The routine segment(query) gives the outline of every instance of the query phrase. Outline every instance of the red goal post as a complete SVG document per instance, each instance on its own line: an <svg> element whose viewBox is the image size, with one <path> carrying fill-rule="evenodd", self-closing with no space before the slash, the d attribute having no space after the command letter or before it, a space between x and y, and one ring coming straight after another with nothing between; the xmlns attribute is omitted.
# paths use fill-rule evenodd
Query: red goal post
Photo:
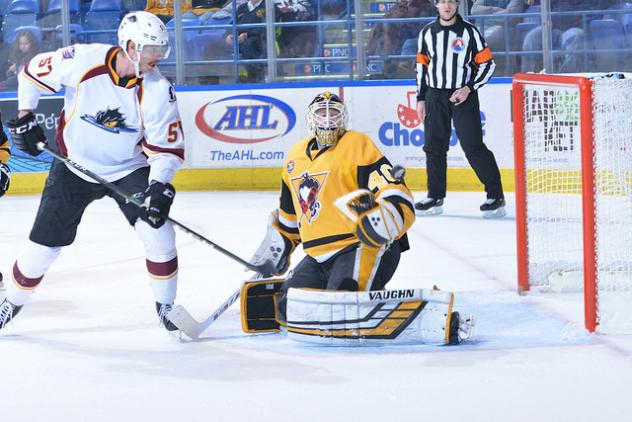
<svg viewBox="0 0 632 422"><path fill-rule="evenodd" d="M622 158L630 157L632 130L632 111L632 80L615 78L536 74L515 74L513 80L512 104L513 109L516 199L518 278L518 291L523 294L535 286L551 289L551 285L560 282L559 286L576 283L583 284L585 326L591 332L603 326L614 332L632 332L632 294L632 235L626 226L632 226L632 197L631 193L632 169Z"/></svg>

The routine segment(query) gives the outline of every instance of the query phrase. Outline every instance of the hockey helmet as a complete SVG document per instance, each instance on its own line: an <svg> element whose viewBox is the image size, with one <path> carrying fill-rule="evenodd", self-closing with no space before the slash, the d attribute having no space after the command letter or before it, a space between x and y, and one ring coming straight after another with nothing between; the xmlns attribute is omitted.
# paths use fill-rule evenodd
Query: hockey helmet
<svg viewBox="0 0 632 422"><path fill-rule="evenodd" d="M314 98L308 106L307 115L307 121L310 132L315 136L320 149L336 145L340 138L344 135L347 122L347 111L345 105L339 96L328 91L325 91Z"/></svg>
<svg viewBox="0 0 632 422"><path fill-rule="evenodd" d="M146 57L152 59L164 59L168 57L170 52L169 36L166 27L159 18L149 12L141 11L131 12L124 16L119 26L118 33L118 39L119 45L123 50L126 55L134 64L137 78L141 76L139 71L140 57ZM132 59L127 51L127 46L129 41L133 42L138 53L136 60Z"/></svg>

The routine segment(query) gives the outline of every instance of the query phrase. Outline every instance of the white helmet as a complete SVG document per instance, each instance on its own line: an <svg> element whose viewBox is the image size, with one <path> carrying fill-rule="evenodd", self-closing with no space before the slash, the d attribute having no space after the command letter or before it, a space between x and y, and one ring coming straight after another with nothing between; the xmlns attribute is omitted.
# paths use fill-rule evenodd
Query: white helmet
<svg viewBox="0 0 632 422"><path fill-rule="evenodd" d="M119 45L123 50L127 57L134 63L135 71L137 77L141 76L139 69L140 60L143 50L146 46L158 46L159 59L164 59L169 56L170 50L169 37L167 29L160 19L151 13L143 11L136 11L129 13L123 17L118 30L118 39ZM132 60L127 51L128 41L132 41L134 44L138 53L136 60Z"/></svg>

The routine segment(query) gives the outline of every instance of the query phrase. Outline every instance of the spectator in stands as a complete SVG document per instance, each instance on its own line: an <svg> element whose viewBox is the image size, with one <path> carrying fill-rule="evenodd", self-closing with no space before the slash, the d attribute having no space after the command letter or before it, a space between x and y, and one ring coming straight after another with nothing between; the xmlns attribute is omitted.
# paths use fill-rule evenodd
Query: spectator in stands
<svg viewBox="0 0 632 422"><path fill-rule="evenodd" d="M27 62L31 60L39 51L39 42L31 30L24 30L18 33L12 46L9 61L9 67L6 72L6 89L13 89L17 88L18 84L17 76Z"/></svg>
<svg viewBox="0 0 632 422"><path fill-rule="evenodd" d="M510 32L512 27L517 23L517 19L500 19L487 18L481 23L477 20L477 26L484 26L484 37L492 52L507 49L510 47L505 45L505 29ZM524 0L476 0L473 5L471 11L471 15L496 15L520 13L524 10Z"/></svg>
<svg viewBox="0 0 632 422"><path fill-rule="evenodd" d="M553 27L552 34L552 42L554 49L562 48L562 57L556 57L556 62L560 62L555 69L547 69L547 71L564 73L584 71L583 55L585 34L583 29L582 14L572 15L552 16ZM603 10L608 9L611 2L607 0L551 0L551 12L557 12ZM542 27L538 26L527 33L522 45L523 51L542 51ZM522 72L540 72L543 67L541 54L539 55L525 55L522 59ZM540 5L540 0L526 0L527 6ZM590 14L587 19L591 19Z"/></svg>
<svg viewBox="0 0 632 422"><path fill-rule="evenodd" d="M321 20L340 19L346 17L347 13L347 8L348 4L352 10L354 4L352 1L349 5L346 1L338 0L320 0L320 6Z"/></svg>
<svg viewBox="0 0 632 422"><path fill-rule="evenodd" d="M285 27L281 28L277 40L279 47L279 57L308 57L314 55L317 39L317 32L315 26L299 26ZM311 21L315 19L313 8L308 0L275 0L277 21L284 22Z"/></svg>
<svg viewBox="0 0 632 422"><path fill-rule="evenodd" d="M241 59L266 59L266 27L256 27L254 28L237 28L237 40L232 29L226 31L225 42L232 47L236 42ZM236 24L240 25L265 23L266 17L265 0L250 0L237 8ZM275 20L295 19L302 13L306 13L309 2L293 0L275 1ZM300 28L296 31L289 31L290 35L283 37L284 28L281 39L279 41L282 54L289 54L287 50L294 51L297 47L306 48L306 43L300 46L301 40L296 35ZM244 82L262 82L265 78L265 65L257 63L245 65L247 75ZM291 39L293 32L295 39ZM313 44L315 46L315 33Z"/></svg>
<svg viewBox="0 0 632 422"><path fill-rule="evenodd" d="M367 52L369 56L375 55L384 56L399 55L412 50L412 55L416 54L419 29L424 24L418 23L391 22L387 23L376 24L372 29L367 42ZM436 9L428 0L398 0L382 17L387 18L409 18L434 16ZM391 78L410 77L415 73L410 61L411 60L388 60L384 63L383 76ZM404 50L404 45L411 45Z"/></svg>
<svg viewBox="0 0 632 422"><path fill-rule="evenodd" d="M149 12L157 16L165 24L173 18L174 14L173 0L147 0L145 11ZM182 13L185 14L190 11L192 7L191 0L181 0L181 5Z"/></svg>
<svg viewBox="0 0 632 422"><path fill-rule="evenodd" d="M237 29L237 39L235 40L232 29L227 30L225 37L225 42L229 45L233 45L237 42L239 54L241 59L260 59L266 57L266 50L265 39L266 29L262 27L250 28ZM266 20L265 0L250 0L237 8L236 22L238 25L262 23ZM245 82L260 82L264 81L265 75L264 65L260 64L245 64L247 74Z"/></svg>

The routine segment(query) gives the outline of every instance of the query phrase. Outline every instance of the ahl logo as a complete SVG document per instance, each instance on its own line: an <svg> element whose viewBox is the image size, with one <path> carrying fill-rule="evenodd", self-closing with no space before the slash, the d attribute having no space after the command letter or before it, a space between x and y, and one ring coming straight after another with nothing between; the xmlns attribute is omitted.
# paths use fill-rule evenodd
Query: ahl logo
<svg viewBox="0 0 632 422"><path fill-rule="evenodd" d="M318 218L319 212L321 208L321 204L318 200L318 197L323 187L328 174L327 172L311 175L306 172L298 177L291 179L290 181L296 197L297 197L301 211L301 219L304 215L309 225L313 221Z"/></svg>
<svg viewBox="0 0 632 422"><path fill-rule="evenodd" d="M462 52L465 46L465 44L462 38L456 38L452 43L451 45L452 49L454 52L458 53Z"/></svg>
<svg viewBox="0 0 632 422"><path fill-rule="evenodd" d="M98 111L94 117L88 114L81 115L81 119L95 126L112 133L129 132L137 132L137 129L128 127L125 122L125 118L123 114L119 112L119 108L111 109L108 108L104 111Z"/></svg>
<svg viewBox="0 0 632 422"><path fill-rule="evenodd" d="M210 138L223 142L242 144L250 144L268 141L285 135L293 129L296 123L296 115L289 105L278 99L266 96L245 94L233 96L207 103L198 110L195 117L195 123L199 130ZM253 133L258 134L259 137L253 138Z"/></svg>

